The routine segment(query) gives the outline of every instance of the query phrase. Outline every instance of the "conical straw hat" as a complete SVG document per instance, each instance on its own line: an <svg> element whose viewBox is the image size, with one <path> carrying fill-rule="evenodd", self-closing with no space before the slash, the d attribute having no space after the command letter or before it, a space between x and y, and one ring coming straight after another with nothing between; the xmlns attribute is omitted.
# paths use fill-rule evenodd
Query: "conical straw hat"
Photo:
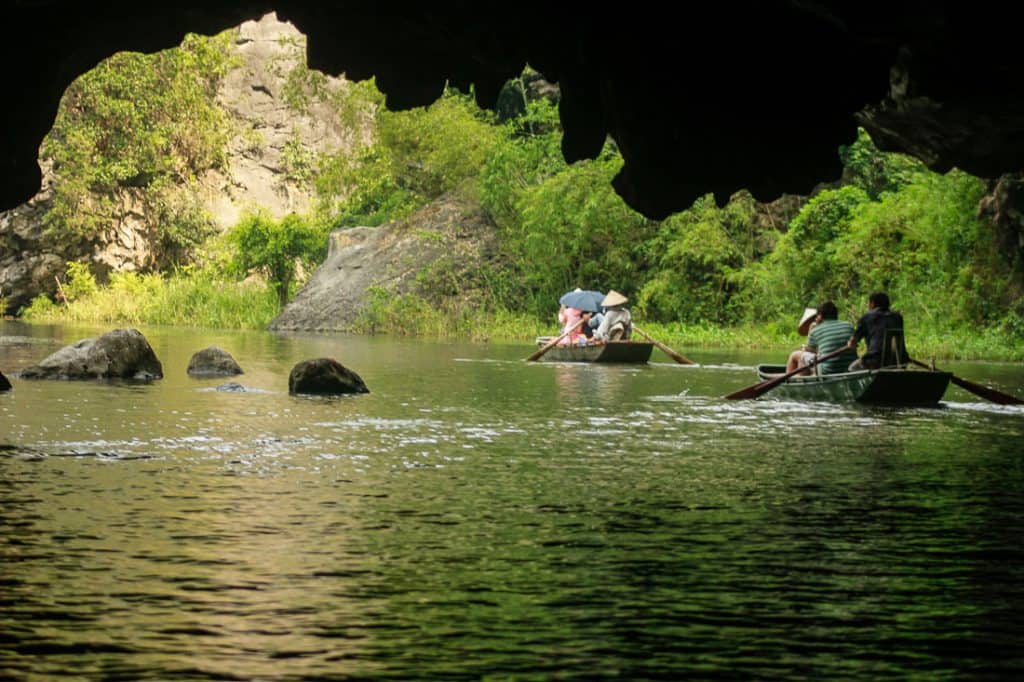
<svg viewBox="0 0 1024 682"><path fill-rule="evenodd" d="M628 300L625 296L613 290L610 290L601 303L602 307L613 307L625 304Z"/></svg>
<svg viewBox="0 0 1024 682"><path fill-rule="evenodd" d="M817 315L817 308L805 308L805 309L798 327L798 333L803 336L809 335L809 329L810 325L814 320Z"/></svg>

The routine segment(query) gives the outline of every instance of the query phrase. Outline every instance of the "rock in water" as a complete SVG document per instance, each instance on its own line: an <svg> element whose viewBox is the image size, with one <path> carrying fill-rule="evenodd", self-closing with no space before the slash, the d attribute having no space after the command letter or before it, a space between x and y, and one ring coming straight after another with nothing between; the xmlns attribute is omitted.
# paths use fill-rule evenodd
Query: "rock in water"
<svg viewBox="0 0 1024 682"><path fill-rule="evenodd" d="M4 391L11 390L12 386L7 378L0 371L0 391Z"/></svg>
<svg viewBox="0 0 1024 682"><path fill-rule="evenodd" d="M228 376L245 373L231 355L218 347L212 346L195 353L191 358L187 370L188 374L194 376Z"/></svg>
<svg viewBox="0 0 1024 682"><path fill-rule="evenodd" d="M320 358L299 362L292 370L289 377L289 392L293 394L310 394L331 395L369 393L368 389L359 375L330 358Z"/></svg>
<svg viewBox="0 0 1024 682"><path fill-rule="evenodd" d="M236 382L230 382L217 386L215 390L223 392L248 392L248 389L243 385Z"/></svg>
<svg viewBox="0 0 1024 682"><path fill-rule="evenodd" d="M145 337L136 329L117 329L96 338L84 339L61 349L46 358L39 363L20 372L19 377L27 379L87 379L120 378L140 380L149 380L163 378L162 366Z"/></svg>

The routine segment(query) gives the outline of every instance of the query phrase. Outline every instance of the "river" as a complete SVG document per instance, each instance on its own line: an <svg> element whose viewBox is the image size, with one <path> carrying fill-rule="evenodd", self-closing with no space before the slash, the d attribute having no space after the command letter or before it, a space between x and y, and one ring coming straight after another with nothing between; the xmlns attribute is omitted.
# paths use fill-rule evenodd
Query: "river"
<svg viewBox="0 0 1024 682"><path fill-rule="evenodd" d="M0 368L15 386L0 396L0 679L184 680L909 679L943 680L1020 678L1024 662L1024 408L995 406L952 386L937 409L897 409L760 400L728 402L720 396L755 382L753 353L677 349L700 366L678 366L656 350L651 365L628 367L525 363L529 344L470 344L387 338L141 328L163 363L165 378L148 384L20 380L10 375L73 341L108 330L0 323ZM371 394L338 398L290 397L286 377L296 361L334 356L365 379ZM192 379L185 372L191 353L212 344L229 351L247 372L236 379L248 392L217 391L224 379ZM1024 367L1016 364L948 363L959 375L1023 396Z"/></svg>

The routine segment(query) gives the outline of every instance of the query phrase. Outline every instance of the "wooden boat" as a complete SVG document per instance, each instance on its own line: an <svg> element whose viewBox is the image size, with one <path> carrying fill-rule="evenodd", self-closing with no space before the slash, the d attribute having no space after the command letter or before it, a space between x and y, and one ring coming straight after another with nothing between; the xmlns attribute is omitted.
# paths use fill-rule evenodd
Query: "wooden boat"
<svg viewBox="0 0 1024 682"><path fill-rule="evenodd" d="M653 343L633 341L614 341L593 343L588 345L556 346L548 350L539 360L549 362L623 363L647 363L653 351ZM549 336L536 338L538 347L542 347L556 338Z"/></svg>
<svg viewBox="0 0 1024 682"><path fill-rule="evenodd" d="M952 376L950 372L896 368L885 368L832 374L792 377L773 389L768 395L788 399L840 402L855 402L886 405L936 405L944 394ZM762 364L757 367L758 376L762 381L777 377L786 372L785 366Z"/></svg>

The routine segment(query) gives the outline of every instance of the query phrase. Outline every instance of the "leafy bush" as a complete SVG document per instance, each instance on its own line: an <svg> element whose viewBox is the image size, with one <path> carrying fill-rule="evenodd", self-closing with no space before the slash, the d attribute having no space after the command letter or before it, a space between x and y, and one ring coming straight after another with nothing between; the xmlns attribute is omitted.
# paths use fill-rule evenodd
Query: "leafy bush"
<svg viewBox="0 0 1024 682"><path fill-rule="evenodd" d="M335 226L372 226L403 217L444 193L476 183L479 171L499 138L499 129L491 123L493 117L481 111L469 97L450 90L430 107L392 113L382 107L377 110L375 143L357 152L353 157L341 156L323 160L324 173L316 185L322 201L329 206L336 197L344 197L337 215L332 221Z"/></svg>
<svg viewBox="0 0 1024 682"><path fill-rule="evenodd" d="M736 287L733 281L733 273L743 266L756 241L753 209L749 196L739 198L720 210L711 194L700 198L690 209L671 216L662 223L656 236L649 241L647 247L656 266L653 276L643 285L638 298L638 308L644 316L659 320L677 320L688 323L707 321L723 322L732 320L735 316L730 310Z"/></svg>
<svg viewBox="0 0 1024 682"><path fill-rule="evenodd" d="M867 132L862 128L858 128L857 138L851 145L839 147L839 154L844 166L843 182L865 191L872 200L878 200L884 193L897 191L917 180L918 176L929 172L922 162L913 157L902 154L881 152L874 144Z"/></svg>
<svg viewBox="0 0 1024 682"><path fill-rule="evenodd" d="M1002 292L1005 283L993 261L993 241L989 232L974 213L985 188L979 179L959 172L952 172L944 176L932 173L920 175L914 183L863 206L854 214L847 233L835 242L835 277L850 291L862 297L873 290L887 290L894 302L922 322L937 325L982 324L996 321L1008 303Z"/></svg>
<svg viewBox="0 0 1024 682"><path fill-rule="evenodd" d="M579 162L537 184L523 189L516 207L520 218L501 230L502 246L523 290L518 303L533 313L550 316L557 307L557 300L563 293L576 287L605 290L611 287L631 297L646 267L643 244L654 232L655 224L627 206L611 188L610 182L621 166L621 159L610 155L592 162Z"/></svg>
<svg viewBox="0 0 1024 682"><path fill-rule="evenodd" d="M806 203L790 223L788 231L780 236L773 251L763 259L751 262L737 275L747 319L760 320L784 317L826 298L841 298L855 287L837 277L835 261L838 238L849 231L851 222L859 209L870 202L869 195L853 185L823 191Z"/></svg>
<svg viewBox="0 0 1024 682"><path fill-rule="evenodd" d="M87 264L79 262L69 262L66 268L68 282L62 285L59 291L67 302L73 302L94 295L99 289L96 281Z"/></svg>
<svg viewBox="0 0 1024 682"><path fill-rule="evenodd" d="M286 304L300 264L308 268L314 268L326 255L327 234L324 229L295 214L290 214L280 221L276 221L261 212L245 216L230 232L227 239L237 247L230 264L231 271L243 277L254 272L264 275L278 294L278 300L281 307Z"/></svg>
<svg viewBox="0 0 1024 682"><path fill-rule="evenodd" d="M541 99L527 104L525 114L506 123L503 130L503 135L484 162L480 176L480 201L498 226L511 230L520 220L520 201L525 191L568 169L560 150L560 131L557 109L549 101Z"/></svg>
<svg viewBox="0 0 1024 682"><path fill-rule="evenodd" d="M231 66L227 51L230 33L213 38L188 35L180 47L152 55L118 53L72 83L65 94L52 129L42 145L42 156L52 161L55 174L53 208L45 218L52 239L89 241L112 224L123 193L135 191L152 211L146 211L153 219L152 229L167 245L186 247L201 241L208 231L209 220L193 210L175 210L172 195L207 169L223 166L230 128L227 117L214 98L218 83Z"/></svg>

